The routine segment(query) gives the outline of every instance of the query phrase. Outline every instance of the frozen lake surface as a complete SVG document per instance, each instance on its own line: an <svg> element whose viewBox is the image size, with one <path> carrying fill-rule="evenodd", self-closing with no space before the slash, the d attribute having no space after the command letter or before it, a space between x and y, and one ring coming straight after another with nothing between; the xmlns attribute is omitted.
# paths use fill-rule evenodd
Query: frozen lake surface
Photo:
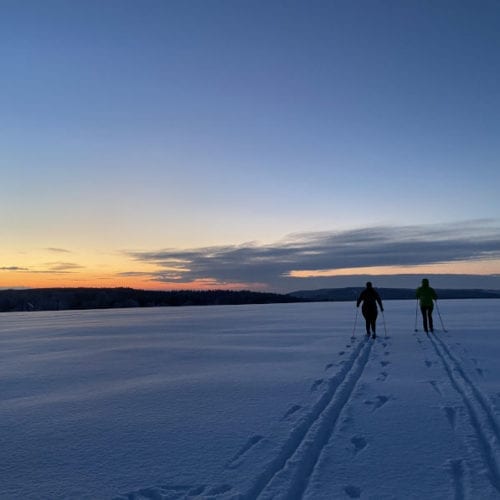
<svg viewBox="0 0 500 500"><path fill-rule="evenodd" d="M356 313L355 303L330 303L19 313L0 314L0 499L37 499L312 499L370 498L375 499L499 499L500 491L500 300L458 300L438 302L447 332L442 331L439 316L435 313L436 336L428 337L420 329L415 333L415 301L385 302L386 338L383 319L379 316L377 340L366 339L361 318L357 320L356 336L351 339Z"/></svg>

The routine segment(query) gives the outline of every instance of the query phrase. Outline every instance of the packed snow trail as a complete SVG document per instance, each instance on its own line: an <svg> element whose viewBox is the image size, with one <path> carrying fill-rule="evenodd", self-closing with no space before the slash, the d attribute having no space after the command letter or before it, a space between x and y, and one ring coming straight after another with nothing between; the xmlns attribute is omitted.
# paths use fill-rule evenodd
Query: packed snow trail
<svg viewBox="0 0 500 500"><path fill-rule="evenodd" d="M343 366L340 372L329 381L329 388L301 424L294 429L289 439L278 456L257 480L255 485L249 493L242 495L245 500L263 499L278 499L289 500L300 499L307 486L307 482L313 469L324 446L328 441L344 406L350 398L368 360L373 342L368 339L360 342L348 361Z"/></svg>
<svg viewBox="0 0 500 500"><path fill-rule="evenodd" d="M492 407L487 398L472 380L471 376L467 374L459 361L446 344L439 336L430 334L429 339L443 365L445 371L453 387L461 397L468 414L470 423L477 445L472 447L479 450L483 458L488 478L500 497L500 469L499 465L500 451L500 434L499 425ZM459 469L457 477L463 477L463 470Z"/></svg>

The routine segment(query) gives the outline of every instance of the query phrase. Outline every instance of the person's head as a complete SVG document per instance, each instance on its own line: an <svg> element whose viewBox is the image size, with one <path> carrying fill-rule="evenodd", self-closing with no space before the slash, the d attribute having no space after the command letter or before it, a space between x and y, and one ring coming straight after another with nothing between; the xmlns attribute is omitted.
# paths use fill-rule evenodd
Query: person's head
<svg viewBox="0 0 500 500"><path fill-rule="evenodd" d="M422 286L427 287L429 286L429 280L425 278L423 279L422 280Z"/></svg>
<svg viewBox="0 0 500 500"><path fill-rule="evenodd" d="M367 289L368 288L372 288L372 284L369 280L366 284Z"/></svg>

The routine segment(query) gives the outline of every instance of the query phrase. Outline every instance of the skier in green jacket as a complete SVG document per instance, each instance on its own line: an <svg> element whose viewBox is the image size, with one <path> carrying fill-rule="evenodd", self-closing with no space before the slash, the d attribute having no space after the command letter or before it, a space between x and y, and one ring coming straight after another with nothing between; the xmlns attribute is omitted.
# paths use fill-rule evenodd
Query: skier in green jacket
<svg viewBox="0 0 500 500"><path fill-rule="evenodd" d="M434 305L433 301L437 300L437 295L434 289L429 286L429 279L424 278L420 287L416 291L416 297L420 304L420 309L422 314L423 320L423 327L425 332L428 333L429 331L433 332L433 321L432 314Z"/></svg>

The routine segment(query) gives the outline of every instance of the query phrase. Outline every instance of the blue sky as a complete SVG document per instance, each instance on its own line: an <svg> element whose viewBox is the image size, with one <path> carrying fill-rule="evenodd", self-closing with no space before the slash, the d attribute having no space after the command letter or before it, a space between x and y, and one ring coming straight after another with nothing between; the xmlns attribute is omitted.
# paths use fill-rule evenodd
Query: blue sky
<svg viewBox="0 0 500 500"><path fill-rule="evenodd" d="M189 254L194 260L213 248L279 248L297 234L309 242L312 234L348 235L355 231L373 234L374 230L404 235L407 227L417 228L421 241L436 239L435 227L459 229L464 240L475 238L477 229L487 226L490 240L500 239L499 224L500 138L500 4L496 1L206 1L15 1L0 1L0 53L1 57L0 134L3 212L0 221L5 242L1 254L0 286L93 285L119 284L153 288L200 286L245 286L278 289L308 288L314 281L305 277L289 278L290 271L330 271L319 282L335 286L332 270L367 269L369 274L384 275L388 266L400 266L405 258L384 259L383 267L356 250L357 262L337 260L335 251L320 262L300 261L278 275L257 271L258 281L236 270L229 276L196 260L184 262L184 271L171 273L163 260L149 258L161 252ZM499 253L489 246L461 255L459 263L450 245L449 255L440 251L415 260L401 272L420 273L419 265L435 264L433 274L500 274Z"/></svg>

